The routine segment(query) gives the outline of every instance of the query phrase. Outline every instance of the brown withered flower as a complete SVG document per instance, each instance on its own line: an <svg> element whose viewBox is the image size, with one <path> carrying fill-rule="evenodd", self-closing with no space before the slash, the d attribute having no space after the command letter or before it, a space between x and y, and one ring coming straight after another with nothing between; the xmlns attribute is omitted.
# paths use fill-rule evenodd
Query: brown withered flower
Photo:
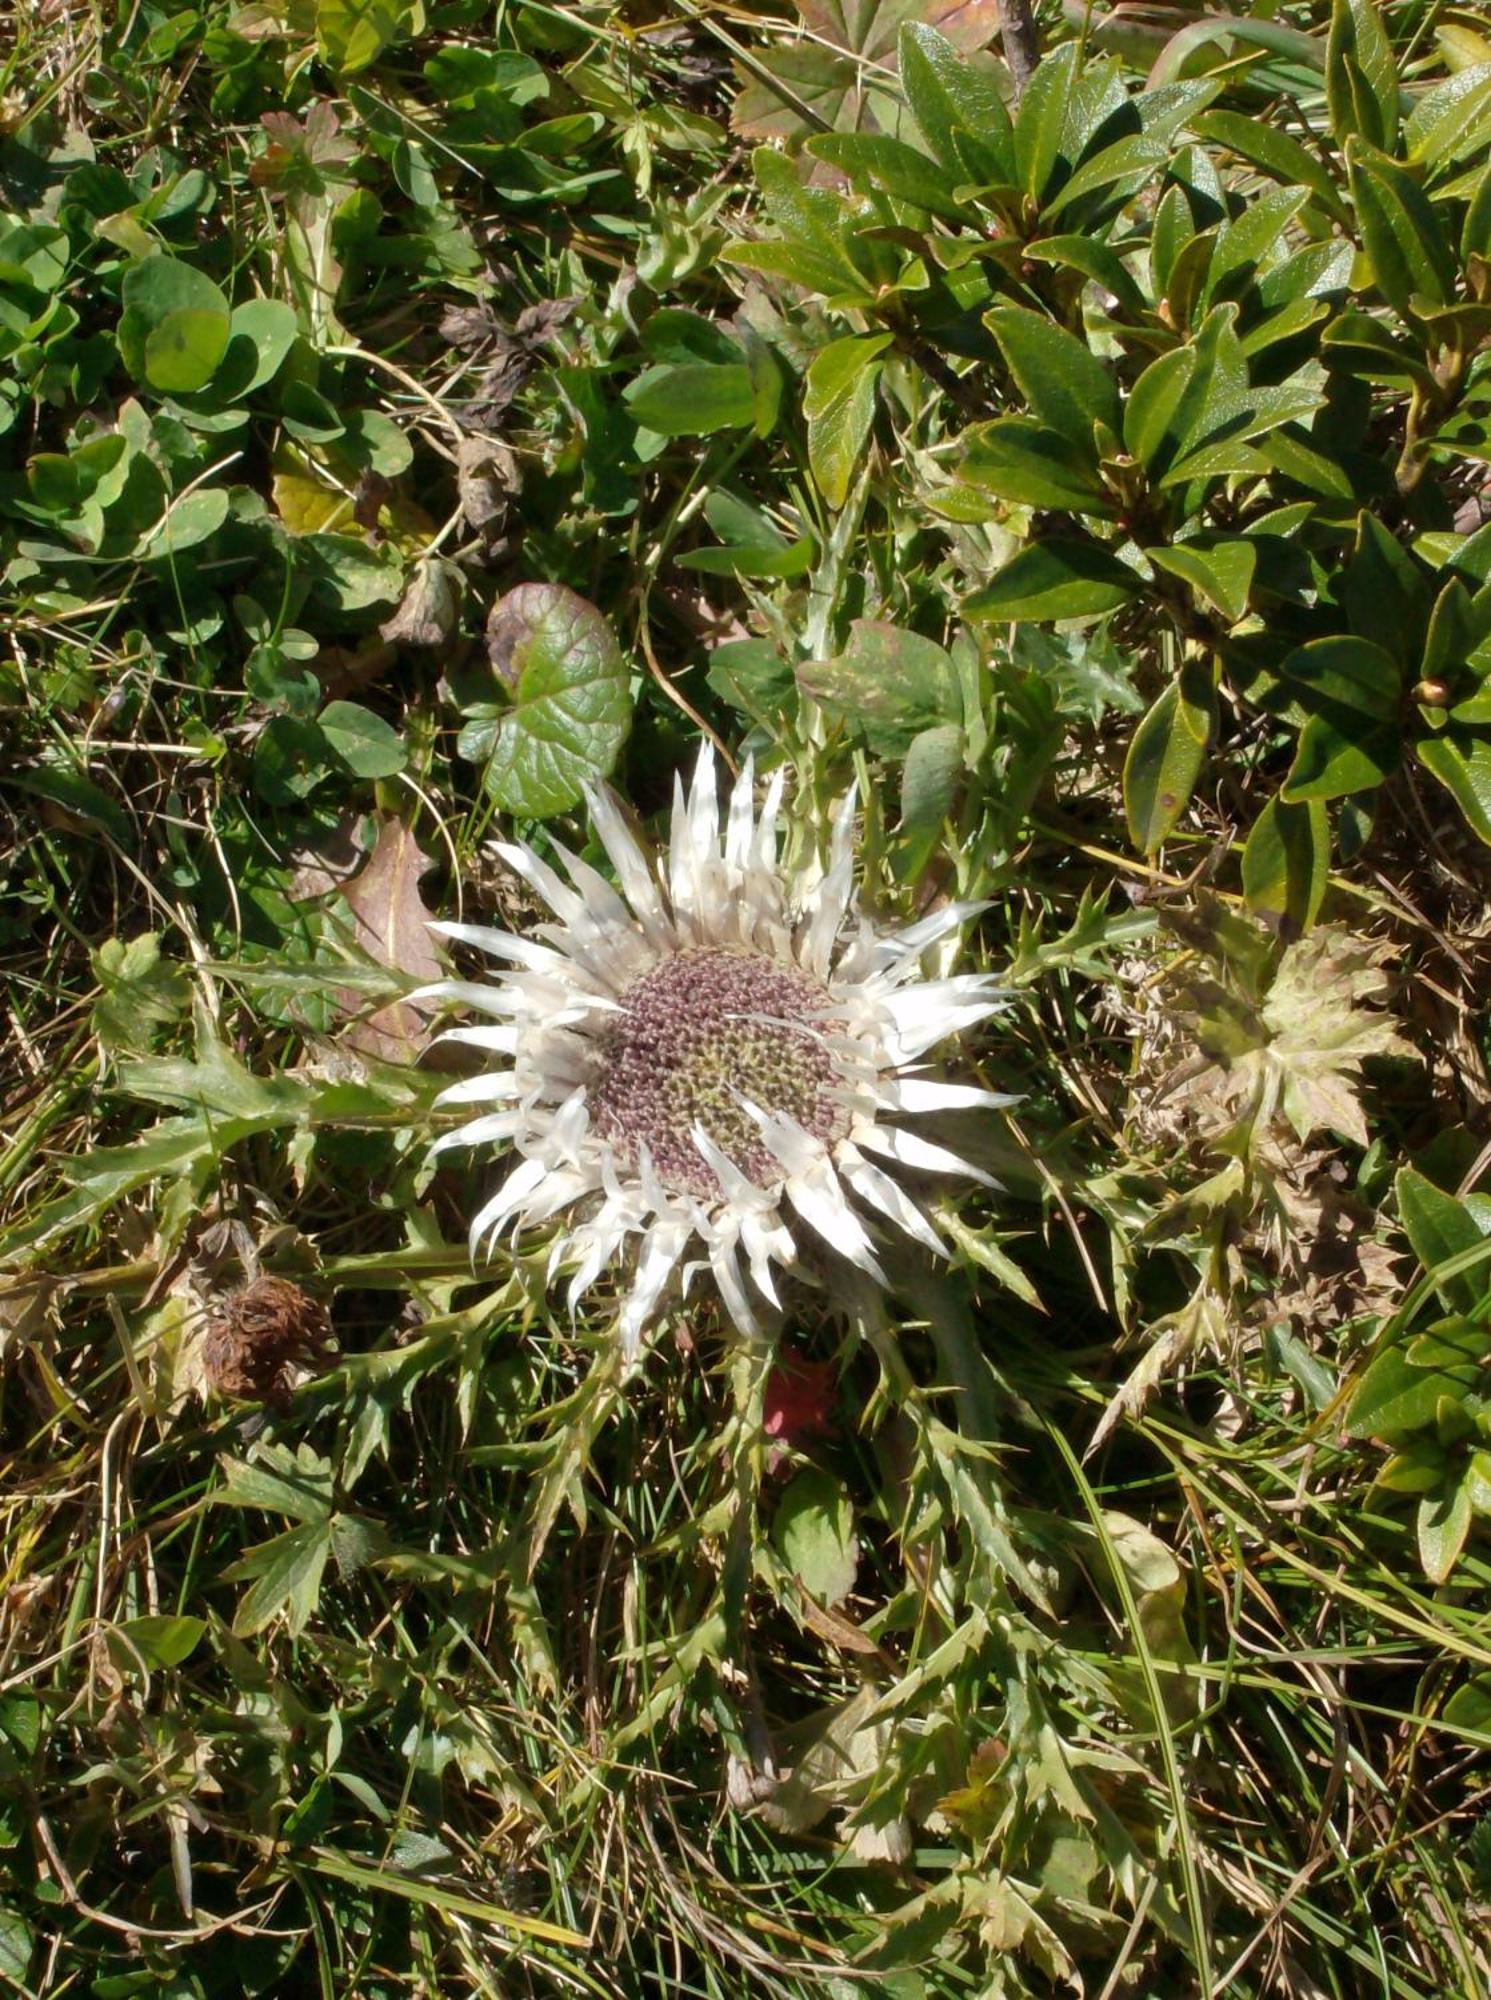
<svg viewBox="0 0 1491 2000"><path fill-rule="evenodd" d="M290 1370L297 1365L320 1369L334 1357L336 1348L326 1307L291 1281L275 1276L261 1276L220 1300L203 1343L203 1366L209 1386L220 1396L264 1402L279 1412L287 1407L291 1385Z"/></svg>

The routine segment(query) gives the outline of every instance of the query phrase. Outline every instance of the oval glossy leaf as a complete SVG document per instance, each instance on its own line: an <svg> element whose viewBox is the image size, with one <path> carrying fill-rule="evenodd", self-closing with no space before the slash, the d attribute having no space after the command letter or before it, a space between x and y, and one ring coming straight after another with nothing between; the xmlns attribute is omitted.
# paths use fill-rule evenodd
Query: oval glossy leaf
<svg viewBox="0 0 1491 2000"><path fill-rule="evenodd" d="M1241 866L1244 897L1249 910L1295 937L1309 928L1318 914L1328 881L1330 849L1327 809L1321 800L1293 805L1275 797L1265 804L1249 834L1243 850Z"/></svg>
<svg viewBox="0 0 1491 2000"><path fill-rule="evenodd" d="M1244 538L1222 538L1206 536L1170 546L1150 547L1146 552L1151 562L1188 582L1202 603L1215 609L1230 626L1245 616L1257 557L1256 543Z"/></svg>
<svg viewBox="0 0 1491 2000"><path fill-rule="evenodd" d="M988 583L964 601L963 611L969 617L1019 621L1059 620L1096 615L1114 610L1144 590L1143 579L1101 544L1065 537L1052 537L1028 545Z"/></svg>
<svg viewBox="0 0 1491 2000"><path fill-rule="evenodd" d="M1356 635L1335 635L1296 648L1280 665L1283 677L1301 688L1300 701L1306 713L1293 764L1281 795L1288 802L1335 798L1373 789L1398 768L1402 753L1402 735L1397 716L1402 678L1398 665L1384 648Z"/></svg>
<svg viewBox="0 0 1491 2000"><path fill-rule="evenodd" d="M1127 311L1139 319L1150 309L1145 295L1116 252L1104 242L1082 234L1058 234L1027 243L1024 248L1024 258L1076 270L1111 293Z"/></svg>
<svg viewBox="0 0 1491 2000"><path fill-rule="evenodd" d="M1192 120L1192 127L1201 138L1212 140L1260 168L1284 185L1307 188L1334 219L1349 224L1350 212L1330 174L1318 158L1294 138L1269 121L1223 110L1207 110Z"/></svg>
<svg viewBox="0 0 1491 2000"><path fill-rule="evenodd" d="M1453 252L1432 207L1415 177L1405 168L1356 138L1347 145L1348 177L1364 250L1380 293L1401 314L1408 314L1415 296L1436 305L1447 305L1455 295L1456 267Z"/></svg>
<svg viewBox="0 0 1491 2000"><path fill-rule="evenodd" d="M901 80L913 115L929 148L948 172L992 184L1012 184L1016 177L1010 116L992 77L964 60L950 41L935 29L916 21L902 27L899 46Z"/></svg>
<svg viewBox="0 0 1491 2000"><path fill-rule="evenodd" d="M346 769L359 778L373 779L391 776L404 769L409 757L403 740L388 722L360 704L339 700L327 704L318 717L319 727L334 755Z"/></svg>
<svg viewBox="0 0 1491 2000"><path fill-rule="evenodd" d="M859 133L836 133L814 137L807 142L807 152L839 169L857 191L868 194L881 193L957 222L966 220L963 208L952 197L953 180L935 162L902 141L881 134Z"/></svg>
<svg viewBox="0 0 1491 2000"><path fill-rule="evenodd" d="M1142 719L1131 743L1123 772L1123 791L1130 838L1145 855L1155 853L1173 829L1190 800L1203 766L1215 722L1215 691L1211 670L1204 662L1189 662Z"/></svg>
<svg viewBox="0 0 1491 2000"><path fill-rule="evenodd" d="M1460 1402L1474 1383L1475 1368L1461 1368L1452 1373L1436 1368L1419 1368L1409 1361L1402 1342L1395 1342L1377 1355L1365 1371L1347 1410L1347 1432L1392 1443L1434 1424L1441 1396Z"/></svg>
<svg viewBox="0 0 1491 2000"><path fill-rule="evenodd" d="M1473 1519L1469 1486L1458 1463L1451 1462L1446 1468L1445 1482L1438 1493L1423 1496L1417 1512L1416 1530L1420 1558L1427 1580L1436 1585L1443 1584L1449 1577L1463 1549Z"/></svg>
<svg viewBox="0 0 1491 2000"><path fill-rule="evenodd" d="M1075 512L1110 519L1118 510L1100 482L1090 441L1084 450L1033 417L1010 416L971 428L964 435L964 456L958 468L959 478L1004 500L1026 506Z"/></svg>
<svg viewBox="0 0 1491 2000"><path fill-rule="evenodd" d="M1483 842L1491 845L1491 743L1476 735L1454 733L1426 739L1417 746L1416 754L1420 763L1454 796L1468 824Z"/></svg>
<svg viewBox="0 0 1491 2000"><path fill-rule="evenodd" d="M1038 203L1048 185L1061 154L1079 70L1080 53L1076 43L1068 41L1043 58L1027 82L1014 123L1012 149L1018 185Z"/></svg>
<svg viewBox="0 0 1491 2000"><path fill-rule="evenodd" d="M1474 1312L1491 1289L1491 1223L1482 1211L1438 1187L1415 1169L1404 1166L1394 1183L1400 1220L1414 1253L1432 1281L1443 1304L1452 1311ZM1440 1266L1487 1243L1486 1262L1446 1278L1436 1275Z"/></svg>
<svg viewBox="0 0 1491 2000"><path fill-rule="evenodd" d="M519 585L495 603L486 630L488 653L513 705L500 718L484 781L488 793L502 809L535 818L563 811L578 802L585 784L610 773L632 721L627 669L609 623L592 603L562 585L536 582Z"/></svg>
<svg viewBox="0 0 1491 2000"><path fill-rule="evenodd" d="M1103 362L1081 341L1039 313L1017 306L1003 306L988 310L983 319L998 342L1026 404L1037 419L1095 460L1094 426L1101 422L1117 435L1122 423L1118 387Z"/></svg>
<svg viewBox="0 0 1491 2000"><path fill-rule="evenodd" d="M1367 723L1346 711L1330 708L1309 717L1300 733L1293 762L1279 796L1288 803L1336 799L1376 789L1400 766L1402 746L1401 735L1395 724Z"/></svg>
<svg viewBox="0 0 1491 2000"><path fill-rule="evenodd" d="M1326 53L1326 93L1331 129L1339 146L1358 133L1377 145L1393 147L1398 129L1398 65L1375 0L1334 0Z"/></svg>
<svg viewBox="0 0 1491 2000"><path fill-rule="evenodd" d="M635 422L665 437L705 435L724 429L749 427L756 419L756 394L750 367L743 362L729 364L689 363L648 369L626 390L624 399Z"/></svg>

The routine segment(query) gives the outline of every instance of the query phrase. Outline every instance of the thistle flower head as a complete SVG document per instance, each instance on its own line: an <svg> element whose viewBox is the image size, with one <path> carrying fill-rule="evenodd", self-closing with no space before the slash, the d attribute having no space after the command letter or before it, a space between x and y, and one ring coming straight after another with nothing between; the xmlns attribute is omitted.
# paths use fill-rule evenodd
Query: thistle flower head
<svg viewBox="0 0 1491 2000"><path fill-rule="evenodd" d="M924 952L958 928L978 906L956 903L903 930L883 932L854 908L854 793L835 810L826 866L791 874L777 858L783 772L774 774L758 816L750 766L733 786L721 820L713 759L705 752L687 794L677 785L667 854L649 856L609 789L588 793L591 820L615 870L618 886L556 845L563 876L525 844L498 850L553 912L529 937L458 923L436 927L503 963L492 984L452 980L427 990L491 1018L446 1035L500 1058L503 1066L451 1086L437 1102L479 1108L469 1122L439 1139L433 1151L503 1144L517 1156L504 1181L471 1223L473 1252L506 1228L520 1232L567 1213L554 1244L554 1266L572 1265L571 1304L613 1263L627 1267L631 1285L619 1316L623 1349L632 1354L677 1272L686 1283L706 1261L730 1315L744 1331L756 1328L757 1294L778 1305L774 1271L800 1262L804 1226L839 1256L884 1283L873 1231L887 1224L940 1253L938 1234L893 1169L987 1177L947 1148L906 1128L905 1119L1012 1100L922 1074L921 1059L936 1043L992 1013L1002 997L986 975L921 979Z"/></svg>

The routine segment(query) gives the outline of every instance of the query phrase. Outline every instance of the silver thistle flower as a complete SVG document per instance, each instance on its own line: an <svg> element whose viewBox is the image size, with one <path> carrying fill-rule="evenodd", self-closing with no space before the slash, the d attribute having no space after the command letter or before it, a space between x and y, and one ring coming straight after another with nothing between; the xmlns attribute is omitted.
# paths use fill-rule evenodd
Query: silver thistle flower
<svg viewBox="0 0 1491 2000"><path fill-rule="evenodd" d="M570 1305L637 1241L631 1287L619 1314L622 1349L630 1357L692 1243L700 1245L731 1318L746 1332L758 1326L750 1286L779 1305L772 1267L797 1264L796 1220L880 1284L886 1282L862 1209L940 1255L944 1248L928 1217L886 1167L989 1178L953 1152L903 1128L900 1119L970 1107L1003 1107L1011 1098L918 1073L927 1050L996 1010L1002 997L987 975L921 979L921 956L983 906L955 903L900 931L883 933L852 907L855 797L851 790L834 814L827 866L788 879L777 857L783 771L773 775L758 819L750 764L732 788L721 833L713 756L704 752L687 795L677 781L668 853L654 863L631 832L615 794L600 786L586 794L593 825L614 865L620 889L555 843L569 882L524 844L497 850L554 912L532 938L460 923L435 928L506 963L494 984L449 980L426 990L495 1018L490 1025L452 1029L445 1036L506 1059L509 1066L453 1084L436 1103L486 1107L432 1150L509 1143L521 1157L470 1226L473 1253L509 1225L516 1233L572 1210L554 1245L552 1268L571 1263ZM697 1256L681 1272L685 1285L701 1265Z"/></svg>

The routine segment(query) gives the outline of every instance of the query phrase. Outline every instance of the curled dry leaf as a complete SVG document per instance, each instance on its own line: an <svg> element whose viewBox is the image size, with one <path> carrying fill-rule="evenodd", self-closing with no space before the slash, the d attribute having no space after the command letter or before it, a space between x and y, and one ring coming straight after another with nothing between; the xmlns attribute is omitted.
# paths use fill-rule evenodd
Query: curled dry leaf
<svg viewBox="0 0 1491 2000"><path fill-rule="evenodd" d="M521 474L516 457L510 447L487 435L467 435L462 438L457 456L457 488L464 516L471 529L498 531L506 514L510 499L521 489Z"/></svg>
<svg viewBox="0 0 1491 2000"><path fill-rule="evenodd" d="M439 557L428 557L417 564L401 602L392 617L379 627L382 638L391 644L430 647L444 645L457 631L463 592L463 575L454 563Z"/></svg>

